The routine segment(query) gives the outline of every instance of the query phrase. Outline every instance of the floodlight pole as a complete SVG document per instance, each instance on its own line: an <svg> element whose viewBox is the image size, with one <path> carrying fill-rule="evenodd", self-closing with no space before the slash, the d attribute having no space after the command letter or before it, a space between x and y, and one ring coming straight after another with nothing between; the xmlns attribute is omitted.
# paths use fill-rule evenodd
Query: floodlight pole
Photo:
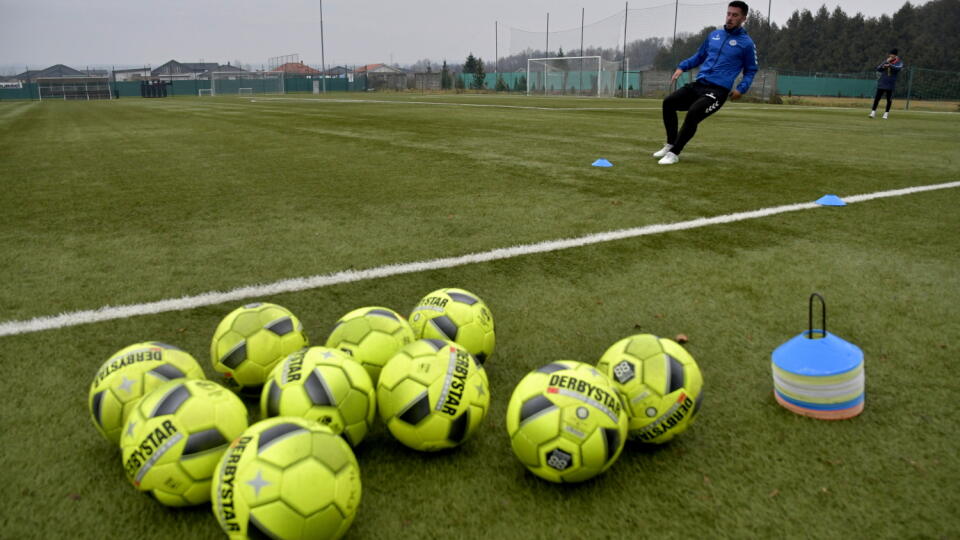
<svg viewBox="0 0 960 540"><path fill-rule="evenodd" d="M580 52L579 56L584 57L584 28L585 12L585 8L582 8L581 13L581 29Z"/></svg>
<svg viewBox="0 0 960 540"><path fill-rule="evenodd" d="M623 97L627 97L626 86L626 74L625 69L627 38L627 24L629 16L629 3L626 1L625 10L624 32L623 49L623 54L621 62L621 71L622 75L621 84L623 92Z"/></svg>
<svg viewBox="0 0 960 540"><path fill-rule="evenodd" d="M675 5L675 18L674 22L673 35L671 43L671 48L676 55L676 33L678 16L678 12L679 0L676 0ZM674 87L675 81L671 81L670 86L671 90ZM675 55L674 57L676 63L678 63Z"/></svg>
<svg viewBox="0 0 960 540"><path fill-rule="evenodd" d="M547 12L546 23L546 37L545 54L545 58L549 58L549 12Z"/></svg>
<svg viewBox="0 0 960 540"><path fill-rule="evenodd" d="M582 8L581 17L581 26L580 55L580 66L578 71L579 75L579 84L578 89L580 95L583 95L583 60L584 52L583 48L584 36L584 30L585 8Z"/></svg>
<svg viewBox="0 0 960 540"><path fill-rule="evenodd" d="M496 83L500 80L499 67L498 42L498 21L495 21L495 92L496 90Z"/></svg>
<svg viewBox="0 0 960 540"><path fill-rule="evenodd" d="M319 0L320 14L321 45L321 76L323 92L325 95L326 91L326 87L325 83L326 77L325 68L324 45L323 18L322 4L322 0Z"/></svg>
<svg viewBox="0 0 960 540"><path fill-rule="evenodd" d="M772 0L768 0L767 25L767 32L766 37L767 41L766 45L768 51L771 46L772 26L772 20L770 12L772 8ZM766 82L767 76L769 72L767 70L764 74L761 90L760 98L763 99L766 93ZM764 62L766 62L766 58L763 58Z"/></svg>

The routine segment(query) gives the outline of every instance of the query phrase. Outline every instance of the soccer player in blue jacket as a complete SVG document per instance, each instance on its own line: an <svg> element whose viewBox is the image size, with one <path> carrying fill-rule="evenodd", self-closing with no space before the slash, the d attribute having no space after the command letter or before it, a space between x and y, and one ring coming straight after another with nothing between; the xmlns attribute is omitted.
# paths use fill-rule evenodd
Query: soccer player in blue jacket
<svg viewBox="0 0 960 540"><path fill-rule="evenodd" d="M892 102L892 96L898 76L903 67L903 62L898 56L898 49L894 48L889 53L886 60L876 67L876 71L880 72L874 101L869 117L874 118L876 114L876 110L882 95L886 94L886 108L882 118L887 120Z"/></svg>
<svg viewBox="0 0 960 540"><path fill-rule="evenodd" d="M681 62L672 77L671 82L676 81L683 72L702 65L694 82L680 88L664 99L662 109L667 138L666 145L652 156L661 158L658 163L666 165L678 163L681 151L694 135L700 122L720 109L728 97L736 101L748 90L758 69L755 45L742 26L746 19L749 8L744 1L729 2L724 27L711 32L695 55ZM677 111L687 111L683 126L678 130ZM736 88L730 90L742 70L743 78Z"/></svg>

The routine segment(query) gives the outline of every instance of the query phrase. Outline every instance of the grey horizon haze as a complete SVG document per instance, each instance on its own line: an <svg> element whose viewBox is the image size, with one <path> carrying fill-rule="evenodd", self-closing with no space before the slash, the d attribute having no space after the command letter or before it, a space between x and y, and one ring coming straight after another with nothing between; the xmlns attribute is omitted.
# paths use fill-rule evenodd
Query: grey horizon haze
<svg viewBox="0 0 960 540"><path fill-rule="evenodd" d="M184 62L240 62L260 68L272 57L297 53L304 63L319 66L321 59L319 0L284 0L273 2L250 0L166 0L160 3L124 0L92 0L82 3L64 0L0 0L0 69L40 69L60 63L79 69L89 66L158 66L172 59ZM551 32L580 29L582 7L587 25L624 12L624 0L554 0L461 2L434 0L395 2L366 0L328 0L322 4L326 66L378 63L409 65L424 59L461 64L470 52L491 63L495 52L494 23L500 23L496 47L501 57L510 54L510 28L544 33L549 12ZM771 0L772 20L781 26L795 10L807 9L815 13L823 4L831 12L838 6L851 16L859 12L870 18L893 14L903 6L905 0ZM671 13L653 22L668 38L673 32L672 0L633 0L629 9L657 8ZM727 2L712 0L685 0L682 4L715 4L716 13L713 25L722 26ZM697 31L704 25L680 19L678 31ZM766 12L768 1L747 2L753 11ZM610 40L622 41L622 21L619 35L612 34ZM628 42L645 36L633 35L628 28ZM911 2L915 7L929 0Z"/></svg>

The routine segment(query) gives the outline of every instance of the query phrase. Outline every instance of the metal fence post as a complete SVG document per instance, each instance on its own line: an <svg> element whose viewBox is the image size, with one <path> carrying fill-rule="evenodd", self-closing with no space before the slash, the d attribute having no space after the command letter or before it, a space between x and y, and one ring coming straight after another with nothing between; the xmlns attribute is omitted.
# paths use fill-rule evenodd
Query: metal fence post
<svg viewBox="0 0 960 540"><path fill-rule="evenodd" d="M905 108L905 110L909 110L911 98L912 86L914 70L913 65L909 69L908 83L907 94L907 98Z"/></svg>

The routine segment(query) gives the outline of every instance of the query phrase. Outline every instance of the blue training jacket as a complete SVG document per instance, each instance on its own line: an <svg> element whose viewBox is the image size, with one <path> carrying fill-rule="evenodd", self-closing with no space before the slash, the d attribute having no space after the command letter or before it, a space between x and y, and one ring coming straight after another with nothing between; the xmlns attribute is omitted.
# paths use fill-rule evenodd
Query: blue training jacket
<svg viewBox="0 0 960 540"><path fill-rule="evenodd" d="M878 81L878 89L894 90L898 75L903 67L903 61L898 57L891 63L886 61L877 66L876 71L881 73Z"/></svg>
<svg viewBox="0 0 960 540"><path fill-rule="evenodd" d="M686 71L702 65L696 79L727 88L731 88L742 69L743 77L736 89L741 93L746 93L749 88L758 69L755 44L743 28L741 26L729 33L722 27L710 33L696 53L679 64L679 69Z"/></svg>

